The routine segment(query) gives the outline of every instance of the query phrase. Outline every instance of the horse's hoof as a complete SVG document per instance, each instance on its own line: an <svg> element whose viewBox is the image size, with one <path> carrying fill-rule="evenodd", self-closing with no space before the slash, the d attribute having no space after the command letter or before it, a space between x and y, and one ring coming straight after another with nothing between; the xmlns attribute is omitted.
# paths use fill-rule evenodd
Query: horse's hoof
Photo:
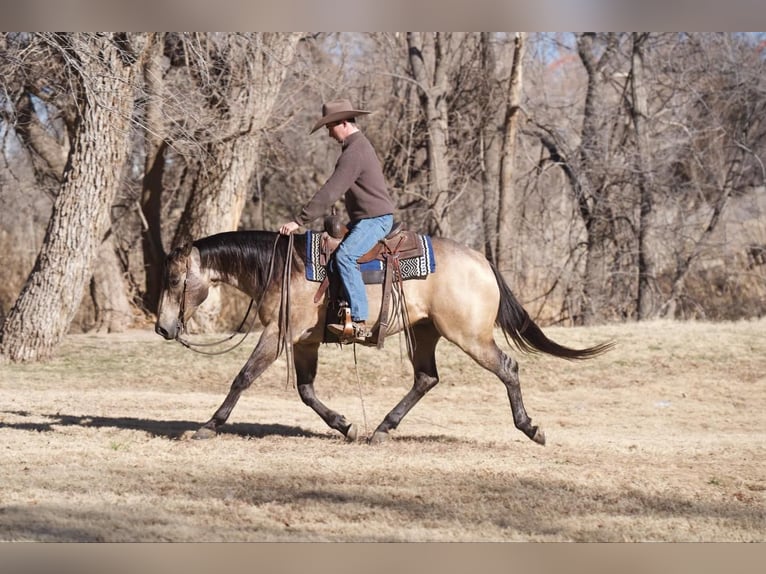
<svg viewBox="0 0 766 574"><path fill-rule="evenodd" d="M374 445L381 444L385 442L389 439L389 433L381 431L375 431L369 440L369 444Z"/></svg>
<svg viewBox="0 0 766 574"><path fill-rule="evenodd" d="M346 431L345 437L347 442L356 442L358 439L358 426L352 423Z"/></svg>
<svg viewBox="0 0 766 574"><path fill-rule="evenodd" d="M546 441L545 434L541 427L538 426L534 434L531 438L533 441L543 446L545 445Z"/></svg>
<svg viewBox="0 0 766 574"><path fill-rule="evenodd" d="M192 435L192 439L197 440L205 440L213 438L217 435L216 431L206 427L201 427Z"/></svg>

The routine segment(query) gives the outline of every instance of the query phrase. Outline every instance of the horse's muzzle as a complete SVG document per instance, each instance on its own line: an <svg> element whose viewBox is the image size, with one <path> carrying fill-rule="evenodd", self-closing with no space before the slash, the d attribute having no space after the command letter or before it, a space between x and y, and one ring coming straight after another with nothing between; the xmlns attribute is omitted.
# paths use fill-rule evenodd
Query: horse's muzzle
<svg viewBox="0 0 766 574"><path fill-rule="evenodd" d="M171 340L175 338L175 336L170 334L167 329L156 323L155 328L155 332L167 340Z"/></svg>

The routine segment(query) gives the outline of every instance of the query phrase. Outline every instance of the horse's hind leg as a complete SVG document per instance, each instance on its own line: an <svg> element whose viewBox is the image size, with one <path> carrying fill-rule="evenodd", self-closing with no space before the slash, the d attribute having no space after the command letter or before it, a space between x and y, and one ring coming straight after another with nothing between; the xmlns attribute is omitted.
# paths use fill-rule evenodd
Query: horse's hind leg
<svg viewBox="0 0 766 574"><path fill-rule="evenodd" d="M521 388L518 373L518 362L506 354L492 340L484 344L474 341L472 345L462 346L464 350L482 366L497 375L505 385L509 399L515 426L533 441L541 445L545 445L545 436L541 427L532 425L531 420L526 411L523 402Z"/></svg>
<svg viewBox="0 0 766 574"><path fill-rule="evenodd" d="M532 440L541 445L545 445L545 436L544 432L540 426L532 425L531 420L526 411L523 402L521 388L518 373L518 362L499 349L497 350L500 356L501 365L499 376L506 387L516 428L520 430Z"/></svg>
<svg viewBox="0 0 766 574"><path fill-rule="evenodd" d="M413 357L414 377L414 383L412 388L394 408L389 412L370 438L370 442L374 444L384 442L389 436L389 431L396 428L404 417L426 393L434 387L439 381L435 359L435 348L441 336L432 323L423 323L413 326L414 344L415 348Z"/></svg>
<svg viewBox="0 0 766 574"><path fill-rule="evenodd" d="M196 439L205 439L214 437L217 430L229 417L241 394L250 386L252 382L266 370L276 359L278 350L276 330L268 326L263 332L255 349L232 383L230 390L221 406L216 411L210 420L203 425L192 437Z"/></svg>
<svg viewBox="0 0 766 574"><path fill-rule="evenodd" d="M314 388L314 381L317 370L319 344L295 345L294 352L298 392L303 402L314 410L325 422L330 427L340 432L350 441L356 441L358 433L357 427L346 420L344 416L330 409L317 398Z"/></svg>

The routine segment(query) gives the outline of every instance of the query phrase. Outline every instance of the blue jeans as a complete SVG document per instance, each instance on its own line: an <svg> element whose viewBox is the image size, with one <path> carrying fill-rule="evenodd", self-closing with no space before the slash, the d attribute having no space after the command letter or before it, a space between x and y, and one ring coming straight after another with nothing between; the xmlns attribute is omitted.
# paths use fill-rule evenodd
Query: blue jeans
<svg viewBox="0 0 766 574"><path fill-rule="evenodd" d="M366 321L368 317L368 307L365 287L360 270L357 263L357 259L366 253L381 239L389 233L393 225L393 214L358 220L349 224L349 232L339 246L335 253L335 262L343 284L351 310L351 317L353 321Z"/></svg>

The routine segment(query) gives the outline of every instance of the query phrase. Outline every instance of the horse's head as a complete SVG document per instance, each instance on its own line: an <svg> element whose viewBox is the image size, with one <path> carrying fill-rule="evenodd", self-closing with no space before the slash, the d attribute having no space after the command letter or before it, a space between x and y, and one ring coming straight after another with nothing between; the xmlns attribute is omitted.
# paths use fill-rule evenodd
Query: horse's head
<svg viewBox="0 0 766 574"><path fill-rule="evenodd" d="M168 256L165 263L163 273L163 287L160 295L157 319L155 326L156 333L169 340L175 339L184 331L186 323L196 309L208 297L209 280L206 274L201 271L199 250L191 244L187 244L172 251Z"/></svg>

